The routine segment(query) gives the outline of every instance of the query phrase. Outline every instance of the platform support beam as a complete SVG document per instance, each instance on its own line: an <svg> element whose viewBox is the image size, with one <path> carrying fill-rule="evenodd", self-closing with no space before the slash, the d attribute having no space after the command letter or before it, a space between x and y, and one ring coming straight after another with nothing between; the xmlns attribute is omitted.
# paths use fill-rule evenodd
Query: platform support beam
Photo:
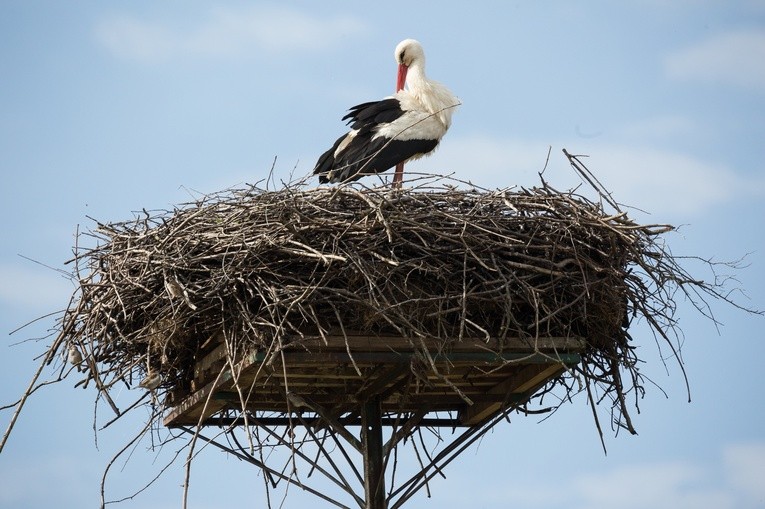
<svg viewBox="0 0 765 509"><path fill-rule="evenodd" d="M364 477L366 505L365 509L386 509L387 505L385 495L383 446L381 402L379 397L373 397L362 404L361 419L362 427L361 432L362 450L364 466Z"/></svg>

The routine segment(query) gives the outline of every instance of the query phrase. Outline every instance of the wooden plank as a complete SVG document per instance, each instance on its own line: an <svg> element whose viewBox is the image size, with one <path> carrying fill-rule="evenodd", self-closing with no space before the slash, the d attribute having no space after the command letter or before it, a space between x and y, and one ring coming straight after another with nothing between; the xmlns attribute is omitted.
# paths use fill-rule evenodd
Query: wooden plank
<svg viewBox="0 0 765 509"><path fill-rule="evenodd" d="M507 396L513 394L530 396L542 385L548 380L558 375L564 371L565 367L559 364L553 364L545 367L530 366L518 374L497 385L486 393L497 396L496 400L483 403L478 403L467 408L461 419L466 426L478 424L501 410Z"/></svg>
<svg viewBox="0 0 765 509"><path fill-rule="evenodd" d="M383 351L367 352L361 352L353 351L349 354L343 351L307 352L284 352L289 365L293 369L300 367L309 367L317 365L354 363L368 365L408 363L419 355L412 352L387 352ZM579 361L579 355L574 353L552 353L548 354L536 352L529 353L523 352L504 352L500 353L488 351L470 352L446 352L432 355L435 362L447 362L451 364L461 363L470 366L480 363L491 364L498 364L514 362L521 364L544 364L556 362L575 363ZM259 353L254 356L253 363L266 361L265 354Z"/></svg>
<svg viewBox="0 0 765 509"><path fill-rule="evenodd" d="M454 385L476 403L461 416L466 424L477 423L500 410L508 394L522 394L534 390L562 371L561 363L574 364L580 361L578 353L585 347L582 338L540 338L532 343L518 339L507 340L472 338L447 343L449 347L436 354L443 342L432 338L424 341L441 372L437 375L426 370L413 382L411 393L407 388L413 362L417 362L418 354L408 338L364 335L331 335L324 338L313 336L292 339L282 352L266 354L256 350L239 361L239 385L245 392L254 384L258 384L250 394L249 409L256 410L288 411L283 388L288 385L293 393L310 398L336 417L358 408L358 402L379 394L385 412L416 411L424 404L433 404L434 410L465 408L465 403L454 390ZM224 408L239 409L241 404L229 369L220 373L227 354L225 344L221 343L200 360L195 368L195 387L201 387L177 404L165 418L165 425L190 425L202 421ZM283 359L287 367L286 380L281 365Z"/></svg>
<svg viewBox="0 0 765 509"><path fill-rule="evenodd" d="M197 380L205 378L207 373L212 370L214 366L218 365L226 359L227 349L225 343L220 343L219 345L201 359L195 363L194 370L194 379Z"/></svg>
<svg viewBox="0 0 765 509"><path fill-rule="evenodd" d="M580 351L587 345L582 337L545 337L524 339L516 338L471 338L459 339L455 338L442 339L434 338L423 338L424 342L429 351L436 352L441 350L454 351L498 351L502 350L519 351ZM286 336L283 341L285 348L291 349L298 346L313 351L337 350L364 351L411 351L420 345L419 340L412 339L399 336L378 336L355 334L348 335L304 336Z"/></svg>
<svg viewBox="0 0 765 509"><path fill-rule="evenodd" d="M398 336L375 336L355 334L344 335L310 336L286 336L283 341L284 347L283 352L291 354L291 367L303 369L315 365L342 362L335 354L349 351L353 352L353 362L375 364L395 361L395 354L400 353L404 356L399 362L406 362L417 349L412 345L412 340ZM487 361L492 362L492 353L501 351L506 360L510 360L511 354L517 353L540 354L546 352L578 352L583 350L585 343L583 339L578 337L543 337L529 340L514 338L501 340L496 338L464 338L460 340L442 340L428 337L423 340L429 351L442 360L467 363ZM192 390L201 387L215 377L223 366L227 352L226 345L222 342L196 363ZM264 360L264 354L255 352L256 358L242 360L246 364ZM280 352L271 351L272 359L278 359ZM330 357L313 356L321 353L331 353ZM299 352L303 354L302 363L296 355ZM376 351L385 354L378 357L373 355ZM511 360L518 360L521 357L515 357ZM216 342L210 339L211 345Z"/></svg>
<svg viewBox="0 0 765 509"><path fill-rule="evenodd" d="M194 425L211 415L225 407L227 403L215 400L212 396L214 391L232 378L230 372L226 372L221 374L220 378L208 384L199 390L190 395L173 408L163 421L165 426L190 425Z"/></svg>

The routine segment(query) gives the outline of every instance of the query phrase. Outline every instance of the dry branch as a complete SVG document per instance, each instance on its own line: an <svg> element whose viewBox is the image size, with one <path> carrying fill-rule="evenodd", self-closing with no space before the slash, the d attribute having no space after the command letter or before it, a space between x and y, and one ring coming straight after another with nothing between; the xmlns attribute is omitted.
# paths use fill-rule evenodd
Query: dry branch
<svg viewBox="0 0 765 509"><path fill-rule="evenodd" d="M636 357L626 330L633 316L648 315L663 337L673 322L674 302L666 299L665 285L699 284L683 272L656 239L670 227L634 224L624 213L607 214L600 205L572 193L560 193L546 186L518 191L461 190L438 182L396 192L383 188L340 187L308 189L288 186L276 192L254 188L211 195L172 211L140 214L131 221L97 225L98 246L76 253L77 272L82 275L80 294L63 316L59 348L80 348L87 366L85 385L93 378L104 393L122 380L132 386L148 376L160 375L159 391L189 392L195 362L210 346L203 343L211 337L225 337L233 352L255 348L276 352L285 335L323 334L339 329L374 334L394 334L409 338L418 349L424 344L417 338L442 338L444 342L466 337L525 338L581 336L588 340L582 375L611 397L619 415L627 415L623 394L642 387Z"/></svg>

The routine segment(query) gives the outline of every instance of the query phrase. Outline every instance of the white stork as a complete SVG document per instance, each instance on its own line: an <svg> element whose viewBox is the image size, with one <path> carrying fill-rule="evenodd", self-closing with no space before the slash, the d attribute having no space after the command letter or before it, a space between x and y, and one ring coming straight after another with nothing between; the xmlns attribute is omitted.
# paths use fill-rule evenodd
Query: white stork
<svg viewBox="0 0 765 509"><path fill-rule="evenodd" d="M331 148L319 157L313 172L318 175L321 183L329 182L333 183L353 181L365 175L376 174L395 166L394 186L399 187L403 178L403 163L432 153L450 126L452 113L459 101L445 86L427 78L425 74L425 57L423 49L418 40L406 39L397 45L394 56L398 65L396 95L378 101L365 103L352 107L342 120L347 120L351 128L349 132L338 139Z"/></svg>

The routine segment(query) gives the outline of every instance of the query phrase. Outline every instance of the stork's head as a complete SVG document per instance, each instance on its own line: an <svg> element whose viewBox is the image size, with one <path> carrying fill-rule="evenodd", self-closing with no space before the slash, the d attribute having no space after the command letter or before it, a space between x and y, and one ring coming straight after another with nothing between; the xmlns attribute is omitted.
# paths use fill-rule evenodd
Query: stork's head
<svg viewBox="0 0 765 509"><path fill-rule="evenodd" d="M402 90L405 84L408 68L413 65L419 65L424 67L425 57L423 49L420 43L413 39L407 39L400 42L397 46L395 50L394 56L398 64L397 91Z"/></svg>

